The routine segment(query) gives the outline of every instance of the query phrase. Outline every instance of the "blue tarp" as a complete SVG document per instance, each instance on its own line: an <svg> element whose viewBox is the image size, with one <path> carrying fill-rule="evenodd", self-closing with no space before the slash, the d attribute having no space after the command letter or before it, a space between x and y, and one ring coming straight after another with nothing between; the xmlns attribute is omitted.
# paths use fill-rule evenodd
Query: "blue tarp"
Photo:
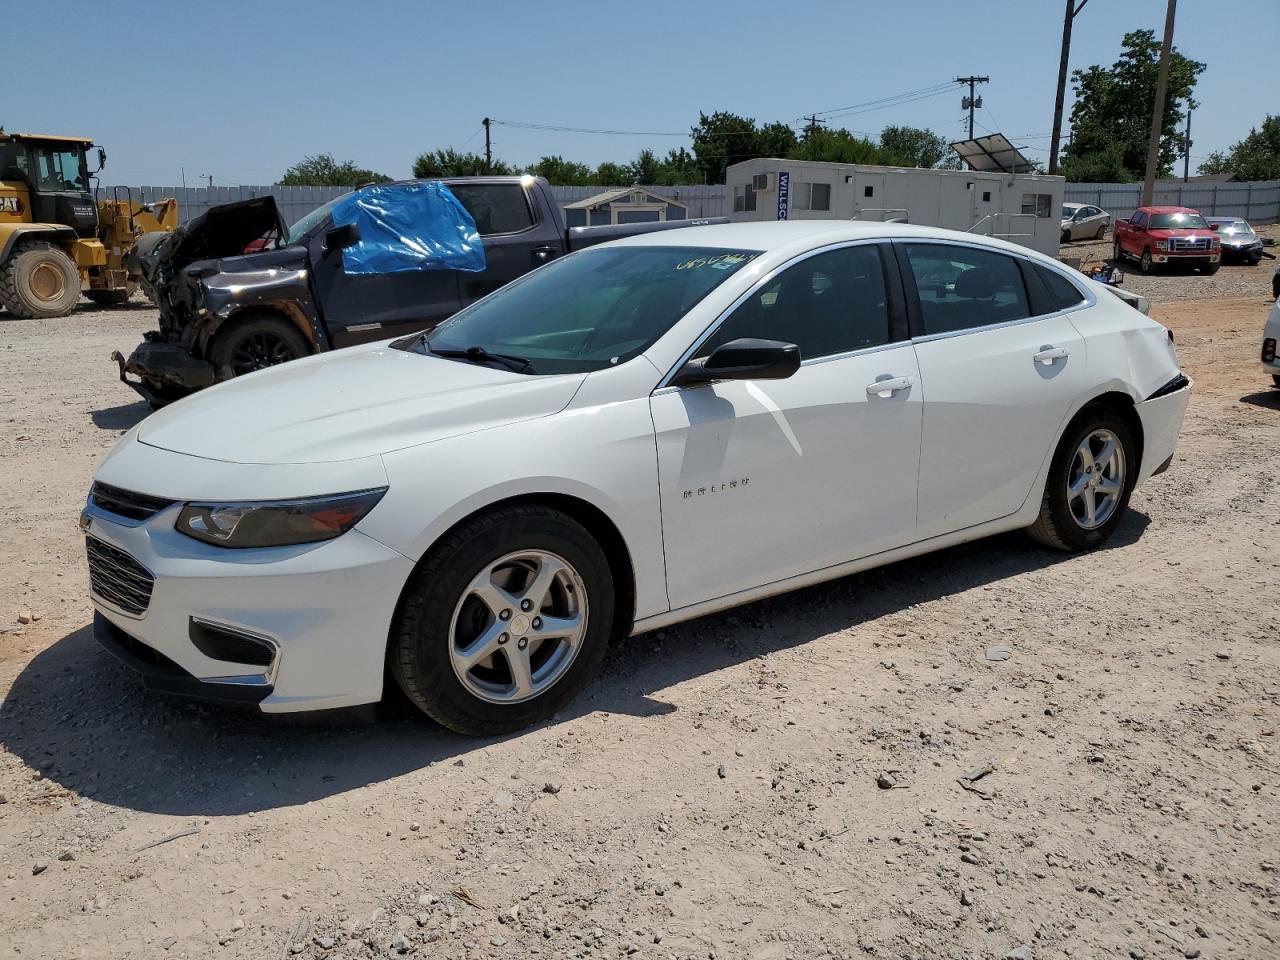
<svg viewBox="0 0 1280 960"><path fill-rule="evenodd" d="M343 250L343 270L350 274L377 274L421 270L454 270L482 273L486 267L483 245L474 220L445 184L437 181L367 186L339 200L333 209L333 222L336 227L356 223L361 232L361 242Z"/></svg>

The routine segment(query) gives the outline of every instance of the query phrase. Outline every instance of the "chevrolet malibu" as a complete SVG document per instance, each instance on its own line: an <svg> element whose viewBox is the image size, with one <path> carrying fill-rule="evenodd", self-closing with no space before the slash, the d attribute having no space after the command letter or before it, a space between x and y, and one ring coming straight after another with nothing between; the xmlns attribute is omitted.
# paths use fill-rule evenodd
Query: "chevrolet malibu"
<svg viewBox="0 0 1280 960"><path fill-rule="evenodd" d="M481 736L513 730L551 715L588 681L610 640L1018 527L1050 547L1082 551L1102 545L1123 520L1132 489L1170 464L1190 392L1167 330L1101 287L1049 258L999 240L910 225L810 221L711 226L641 236L567 255L487 296L430 332L311 357L224 383L153 415L123 437L98 470L84 511L96 637L156 689L252 704L266 713L337 707L380 700L387 677L426 713L451 729Z"/></svg>

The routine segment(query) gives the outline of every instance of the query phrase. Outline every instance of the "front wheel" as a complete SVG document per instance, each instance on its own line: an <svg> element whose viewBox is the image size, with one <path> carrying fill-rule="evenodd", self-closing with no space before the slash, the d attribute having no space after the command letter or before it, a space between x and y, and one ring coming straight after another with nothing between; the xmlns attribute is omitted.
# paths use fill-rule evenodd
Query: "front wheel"
<svg viewBox="0 0 1280 960"><path fill-rule="evenodd" d="M1203 269L1204 274L1210 276L1215 275L1219 270L1221 264L1213 264L1204 268Z"/></svg>
<svg viewBox="0 0 1280 960"><path fill-rule="evenodd" d="M1141 256L1139 263L1140 272L1146 275L1150 275L1154 269L1154 262L1150 250L1144 250Z"/></svg>
<svg viewBox="0 0 1280 960"><path fill-rule="evenodd" d="M462 734L485 736L512 732L548 717L570 700L594 673L603 657L614 619L615 592L611 570L602 549L588 531L567 515L539 504L503 507L464 523L428 553L407 585L389 642L388 660L398 686L417 707L441 724Z"/></svg>
<svg viewBox="0 0 1280 960"><path fill-rule="evenodd" d="M1139 466L1134 440L1128 424L1114 412L1099 408L1086 408L1064 435L1052 461L1039 516L1028 532L1036 540L1048 546L1070 551L1093 549L1107 540L1123 519Z"/></svg>
<svg viewBox="0 0 1280 960"><path fill-rule="evenodd" d="M1118 241L1119 240L1113 242L1112 262L1116 264L1121 264L1123 257L1123 251Z"/></svg>
<svg viewBox="0 0 1280 960"><path fill-rule="evenodd" d="M67 252L50 242L27 242L15 248L7 260L0 264L0 303L14 316L27 319L60 317L70 314L80 298L81 280L78 266Z"/></svg>
<svg viewBox="0 0 1280 960"><path fill-rule="evenodd" d="M235 377L300 358L310 353L309 347L302 335L292 323L279 317L267 314L245 314L231 321L215 335L208 356L220 378Z"/></svg>

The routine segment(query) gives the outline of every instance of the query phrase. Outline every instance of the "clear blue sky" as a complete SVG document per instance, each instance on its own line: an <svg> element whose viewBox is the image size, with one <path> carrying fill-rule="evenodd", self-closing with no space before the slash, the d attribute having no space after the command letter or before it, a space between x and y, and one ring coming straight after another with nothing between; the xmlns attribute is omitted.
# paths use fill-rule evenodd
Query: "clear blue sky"
<svg viewBox="0 0 1280 960"><path fill-rule="evenodd" d="M7 3L0 124L11 130L88 135L107 147L110 159L102 182L167 185L213 173L216 184L271 183L304 154L328 152L397 177L407 176L418 152L439 146L481 149L481 117L629 131L685 131L703 110L725 109L763 120L781 120L928 87L959 75L988 74L979 129L1004 131L1047 157L1063 8L1062 0L870 0L737 0L731 3L661 0L646 3L572 0L539 3L480 0L446 3L312 0L306 3L228 0L198 4L128 0ZM1181 51L1208 64L1196 93L1193 159L1230 145L1277 107L1273 76L1280 43L1280 1L1260 0L1238 7L1211 0L1182 0L1175 39ZM628 161L645 145L663 153L687 138L558 133L495 126L495 155L522 164L552 152L585 162ZM1114 62L1123 33L1142 26L1162 30L1164 0L1091 0L1076 22L1071 66ZM927 126L954 140L962 136L960 93L950 91L915 103L843 117L837 123L873 134L889 123Z"/></svg>

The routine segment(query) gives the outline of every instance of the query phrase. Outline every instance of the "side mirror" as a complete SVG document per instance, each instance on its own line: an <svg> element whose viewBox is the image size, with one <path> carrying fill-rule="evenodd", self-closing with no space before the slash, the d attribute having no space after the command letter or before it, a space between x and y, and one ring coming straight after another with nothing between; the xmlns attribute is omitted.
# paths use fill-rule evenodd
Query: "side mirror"
<svg viewBox="0 0 1280 960"><path fill-rule="evenodd" d="M101 172L106 163L106 152L104 148L99 145L96 150L98 165L96 170L91 173L95 174Z"/></svg>
<svg viewBox="0 0 1280 960"><path fill-rule="evenodd" d="M324 249L326 253L338 252L359 243L361 239L361 233L358 225L353 223L336 227L326 232L324 240Z"/></svg>
<svg viewBox="0 0 1280 960"><path fill-rule="evenodd" d="M684 365L671 382L677 386L691 386L720 380L786 379L798 371L801 361L800 351L797 345L779 341L751 338L740 338L724 344L703 360L691 360Z"/></svg>
<svg viewBox="0 0 1280 960"><path fill-rule="evenodd" d="M1221 228L1221 224L1213 223L1209 225L1211 230L1215 232L1219 232Z"/></svg>

